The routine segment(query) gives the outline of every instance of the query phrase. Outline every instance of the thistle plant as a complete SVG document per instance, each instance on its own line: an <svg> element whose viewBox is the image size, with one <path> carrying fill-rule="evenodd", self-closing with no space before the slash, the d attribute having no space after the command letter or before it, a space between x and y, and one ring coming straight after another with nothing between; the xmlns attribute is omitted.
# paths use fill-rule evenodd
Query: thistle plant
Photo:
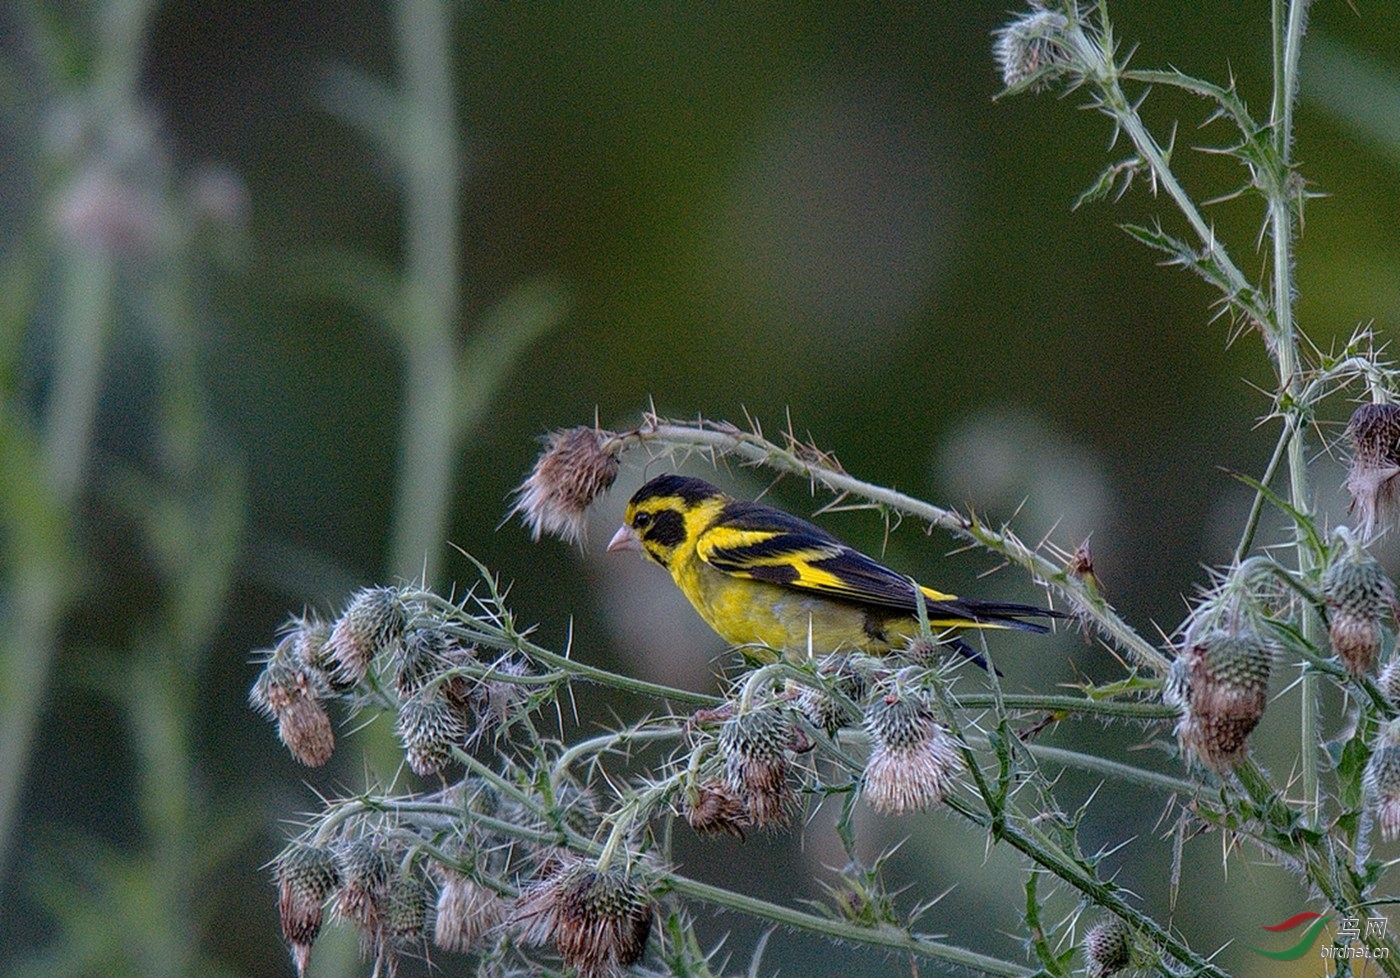
<svg viewBox="0 0 1400 978"><path fill-rule="evenodd" d="M1267 116L1260 119L1233 86L1128 64L1104 3L1034 2L997 33L993 49L1009 95L1060 89L1106 115L1128 155L1109 164L1082 199L1121 198L1137 183L1175 210L1125 231L1216 288L1226 337L1255 336L1275 375L1264 412L1278 432L1274 452L1246 482L1255 495L1231 564L1214 569L1168 637L1151 639L1117 612L1085 546L1025 543L1013 529L861 479L810 440L712 420L672 421L651 412L620 431L585 425L554 432L512 506L530 533L582 544L585 514L633 459L653 468L693 459L762 469L991 553L1033 582L1122 663L1122 675L1063 693L1008 693L994 668L978 678L943 661L930 628L910 649L879 657L815 648L810 657L750 657L717 677L715 693L695 693L592 666L581 649L549 649L518 623L489 567L454 597L418 584L383 585L356 593L332 623L301 615L267 653L252 695L298 760L319 765L347 739L330 737L322 718L391 714L413 780L325 801L272 864L291 957L303 974L323 921L338 918L356 929L377 973L392 973L405 955L467 954L484 973L715 974L727 965L701 944L693 925L700 906L717 907L811 935L923 962L993 975L1226 975L1216 950L1171 923L1187 839L1206 833L1291 870L1311 907L1351 917L1386 900L1387 865L1373 855L1372 824L1386 841L1400 833L1393 586L1368 547L1396 518L1392 487L1397 461L1388 406L1400 381L1366 330L1328 354L1304 336L1294 318L1293 246L1308 193L1290 158L1298 61L1308 3L1273 3L1274 86ZM962 947L922 928L923 900L910 910L884 882L886 859L861 859L861 836L876 817L960 822L984 847L1014 852L1024 883L1023 930L996 955ZM728 846L755 832L801 832L825 808L849 857L829 898L803 909L690 877L676 858L677 832L709 833ZM1212 150L1240 163L1268 245L1262 277L1246 274L1173 170L1174 150L1137 111L1149 88L1176 88L1204 102L1209 123L1227 131ZM1089 850L1059 782L1068 768L1099 778L1101 795L1126 784L1162 794L1172 815L1174 873L1157 892L1131 893L1106 871L1103 848ZM1365 400L1335 447L1351 456L1354 527L1335 528L1313 507L1311 425L1327 398ZM1129 724L1170 759L1167 767L1041 744L1039 730L1079 720ZM1266 770L1252 748L1284 673L1299 676L1297 750L1288 774ZM578 736L560 718L572 687L600 684L652 703L650 713ZM1356 936L1384 974L1400 974L1396 942L1372 931ZM1285 517L1288 547L1261 547L1256 538L1266 508Z"/></svg>

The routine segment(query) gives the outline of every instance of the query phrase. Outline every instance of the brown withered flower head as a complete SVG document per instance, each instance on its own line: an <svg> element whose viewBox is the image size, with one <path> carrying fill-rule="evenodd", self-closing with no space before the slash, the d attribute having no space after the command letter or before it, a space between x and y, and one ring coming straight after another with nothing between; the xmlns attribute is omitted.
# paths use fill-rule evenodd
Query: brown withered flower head
<svg viewBox="0 0 1400 978"><path fill-rule="evenodd" d="M615 864L603 870L590 863L569 858L551 869L550 874L525 888L517 904L515 920L525 925L524 939L528 944L554 943L564 963L575 970L577 978L618 978L624 969L642 958L650 932L654 910L650 897L637 877Z"/></svg>
<svg viewBox="0 0 1400 978"><path fill-rule="evenodd" d="M442 869L439 889L433 921L433 943L443 950L462 953L470 951L483 936L505 921L508 908L504 900L494 891L477 883L468 876L449 869Z"/></svg>
<svg viewBox="0 0 1400 978"><path fill-rule="evenodd" d="M1271 650L1258 635L1245 627L1232 631L1214 627L1198 637L1188 636L1185 649L1173 664L1164 692L1164 700L1183 710L1175 731L1184 751L1215 772L1223 772L1245 757L1248 736L1259 722L1265 707L1271 666Z"/></svg>
<svg viewBox="0 0 1400 978"><path fill-rule="evenodd" d="M618 473L622 442L614 433L587 425L553 432L546 437L546 449L539 457L532 472L518 488L508 516L519 514L536 542L544 532L581 546L585 536L587 507L613 484Z"/></svg>
<svg viewBox="0 0 1400 978"><path fill-rule="evenodd" d="M743 838L743 828L751 824L747 809L742 799L720 778L688 788L682 800L682 812L691 829L703 834L725 834Z"/></svg>
<svg viewBox="0 0 1400 978"><path fill-rule="evenodd" d="M329 848L295 842L278 857L274 864L274 875L279 891L279 914L283 936L288 945L299 976L305 976L312 946L322 927L325 901L341 882L335 852Z"/></svg>
<svg viewBox="0 0 1400 978"><path fill-rule="evenodd" d="M759 828L787 826L798 803L791 782L791 772L787 754L794 742L795 732L791 718L783 708L767 706L735 715L724 722L719 735L720 752L725 757L725 783L730 792L743 803L751 823Z"/></svg>
<svg viewBox="0 0 1400 978"><path fill-rule="evenodd" d="M1400 412L1400 404L1364 404L1355 410L1346 428L1346 434L1351 444L1351 460L1345 485L1352 498L1352 508L1357 512L1364 539L1368 539L1394 519L1400 506Z"/></svg>
<svg viewBox="0 0 1400 978"><path fill-rule="evenodd" d="M324 765L332 755L335 741L332 723L322 701L331 691L324 673L301 662L299 633L291 632L286 635L272 653L250 691L250 704L268 718L277 721L279 738L300 763L313 767Z"/></svg>

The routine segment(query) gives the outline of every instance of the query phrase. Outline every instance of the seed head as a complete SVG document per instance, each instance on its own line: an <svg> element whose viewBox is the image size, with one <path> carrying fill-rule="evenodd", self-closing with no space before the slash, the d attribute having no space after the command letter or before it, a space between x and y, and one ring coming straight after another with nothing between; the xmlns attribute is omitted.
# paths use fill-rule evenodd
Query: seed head
<svg viewBox="0 0 1400 978"><path fill-rule="evenodd" d="M1223 771L1245 757L1248 735L1258 723L1265 708L1271 661L1270 650L1256 634L1248 630L1229 631L1217 628L1190 642L1172 670L1177 674L1168 687L1185 710L1175 730L1183 750L1216 772Z"/></svg>
<svg viewBox="0 0 1400 978"><path fill-rule="evenodd" d="M917 691L895 689L875 698L866 711L865 726L872 739L872 750L864 773L862 795L880 813L897 815L923 810L942 801L954 785L964 766L957 742L935 719L926 698Z"/></svg>
<svg viewBox="0 0 1400 978"><path fill-rule="evenodd" d="M649 895L635 877L616 865L602 871L588 862L568 861L554 868L550 875L526 888L518 901L515 919L526 923L525 940L530 943L554 942L565 964L575 969L577 978L618 978L622 969L638 961L643 955L652 924L653 908Z"/></svg>
<svg viewBox="0 0 1400 978"><path fill-rule="evenodd" d="M304 976L312 946L322 927L325 901L339 884L339 874L335 854L331 849L295 842L277 858L273 869L279 891L279 913L283 937L287 941L299 976Z"/></svg>
<svg viewBox="0 0 1400 978"><path fill-rule="evenodd" d="M501 924L506 918L507 905L495 892L474 882L469 877L451 870L444 870L435 910L433 940L436 946L444 950L463 953L471 950L480 937Z"/></svg>
<svg viewBox="0 0 1400 978"><path fill-rule="evenodd" d="M1383 840L1390 841L1400 835L1400 718L1383 723L1374 743L1364 774L1363 785L1367 801L1378 822Z"/></svg>
<svg viewBox="0 0 1400 978"><path fill-rule="evenodd" d="M743 802L751 823L761 828L787 826L797 805L797 798L790 783L787 750L793 743L794 731L790 717L782 709L769 706L738 714L725 721L719 734L719 748L725 759L725 782L730 791Z"/></svg>
<svg viewBox="0 0 1400 978"><path fill-rule="evenodd" d="M1352 456L1345 486L1352 497L1352 506L1358 512L1363 534L1368 539L1395 517L1400 499L1400 484L1396 478L1400 473L1400 404L1364 404L1354 411L1346 430L1352 446Z"/></svg>
<svg viewBox="0 0 1400 978"><path fill-rule="evenodd" d="M1382 640L1381 617L1387 613L1394 614L1396 596L1394 587L1381 565L1354 540L1348 537L1324 575L1322 585L1323 595L1329 609L1329 636L1334 650L1353 675L1359 677L1373 671L1379 656Z"/></svg>
<svg viewBox="0 0 1400 978"><path fill-rule="evenodd" d="M1067 72L1069 57L1066 45L1069 22L1062 14L1044 9L1035 9L1020 16L994 32L993 53L1007 89L1028 88L1039 91Z"/></svg>
<svg viewBox="0 0 1400 978"><path fill-rule="evenodd" d="M1083 945L1086 962L1086 974L1091 978L1107 978L1124 970L1131 964L1132 946L1131 936L1125 924L1118 917L1104 917L1095 923L1086 934Z"/></svg>
<svg viewBox="0 0 1400 978"><path fill-rule="evenodd" d="M516 496L508 515L520 514L523 523L530 529L532 539L538 541L543 532L582 545L585 533L585 515L587 507L613 484L618 472L622 443L613 432L585 426L551 432L546 439L546 446L529 477L516 489Z"/></svg>
<svg viewBox="0 0 1400 978"><path fill-rule="evenodd" d="M332 675L339 682L352 685L363 680L373 659L379 655L393 655L401 643L406 625L407 613L399 592L391 587L363 588L355 594L343 614L335 623L326 644L326 654L331 664Z"/></svg>

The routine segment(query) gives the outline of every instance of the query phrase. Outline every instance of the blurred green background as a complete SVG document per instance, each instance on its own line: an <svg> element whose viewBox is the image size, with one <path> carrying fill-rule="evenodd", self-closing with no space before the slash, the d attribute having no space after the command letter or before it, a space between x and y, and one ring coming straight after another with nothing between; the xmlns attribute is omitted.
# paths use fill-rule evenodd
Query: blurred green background
<svg viewBox="0 0 1400 978"><path fill-rule="evenodd" d="M1206 285L1159 264L1116 225L1175 217L1142 185L1115 204L1072 205L1105 165L1123 155L1104 118L1052 93L998 100L990 33L1009 16L1003 1L912 4L431 3L221 4L104 2L0 5L0 435L4 536L0 973L61 975L290 974L264 864L299 811L365 782L361 747L347 732L326 770L299 769L245 703L253 657L292 611L337 609L354 586L422 573L441 590L474 577L448 540L501 573L520 619L583 659L709 689L718 644L650 568L598 552L642 467L630 466L582 553L500 521L546 430L594 421L625 427L645 408L808 434L858 476L986 515L1070 549L1088 536L1108 596L1148 636L1172 630L1207 565L1229 559L1249 497L1224 469L1261 473L1276 436L1265 415L1272 373L1257 335L1232 336ZM1299 322L1322 349L1372 321L1384 335L1400 312L1400 8L1363 0L1315 5L1295 155L1314 190L1298 255ZM1300 910L1307 897L1284 872L1238 853L1226 871L1214 836L1187 845L1179 902L1170 909L1161 798L1108 788L1097 799L1084 837L1112 849L1104 868L1207 951ZM894 863L910 904L950 890L925 923L978 951L1017 954L1019 863L944 817L865 822L870 851L908 836ZM1268 116L1268 5L1137 0L1112 7L1137 63L1236 81L1257 117ZM826 817L807 839L681 840L677 857L700 877L751 873L753 891L782 903L815 897L842 857ZM1035 599L1030 582L909 525L887 541L888 560L942 588ZM1228 195L1245 177L1230 161L1191 150L1231 139L1191 101L1154 91L1143 111L1164 139L1177 118L1175 167L1198 199ZM1017 690L1117 674L1109 653L1069 633L1004 646L998 661ZM775 935L763 973L885 974L889 960ZM1319 507L1344 519L1336 443L1351 405L1336 402L1313 434ZM1209 210L1240 266L1257 273L1259 210L1245 198ZM1054 732L1055 741L1118 752L1167 734L1082 723ZM1285 773L1297 757L1287 705L1260 728L1266 763ZM868 549L883 545L879 519L859 513L826 517L826 526ZM743 964L761 928L728 916L705 922ZM366 974L340 937L327 938L313 974ZM584 726L649 708L583 696ZM1235 945L1220 960L1243 975L1285 972ZM802 513L819 505L791 480L773 498ZM1087 799L1096 782L1074 774L1063 781L1067 805ZM762 491L761 473L716 475L739 492Z"/></svg>

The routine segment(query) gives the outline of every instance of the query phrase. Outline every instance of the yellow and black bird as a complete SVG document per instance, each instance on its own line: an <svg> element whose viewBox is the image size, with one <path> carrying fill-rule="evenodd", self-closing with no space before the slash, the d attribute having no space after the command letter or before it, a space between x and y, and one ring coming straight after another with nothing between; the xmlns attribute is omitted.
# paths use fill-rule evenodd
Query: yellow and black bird
<svg viewBox="0 0 1400 978"><path fill-rule="evenodd" d="M899 648L920 634L915 582L849 546L816 525L769 506L731 497L703 480L668 473L646 483L630 499L622 525L608 544L608 551L638 550L666 569L706 623L733 646L758 646L798 655L860 650L878 655ZM1046 625L1023 619L1063 617L1060 613L1030 605L965 599L920 585L929 626L935 635L984 667L984 659L966 643L945 634L949 630L1007 628L1046 632Z"/></svg>

